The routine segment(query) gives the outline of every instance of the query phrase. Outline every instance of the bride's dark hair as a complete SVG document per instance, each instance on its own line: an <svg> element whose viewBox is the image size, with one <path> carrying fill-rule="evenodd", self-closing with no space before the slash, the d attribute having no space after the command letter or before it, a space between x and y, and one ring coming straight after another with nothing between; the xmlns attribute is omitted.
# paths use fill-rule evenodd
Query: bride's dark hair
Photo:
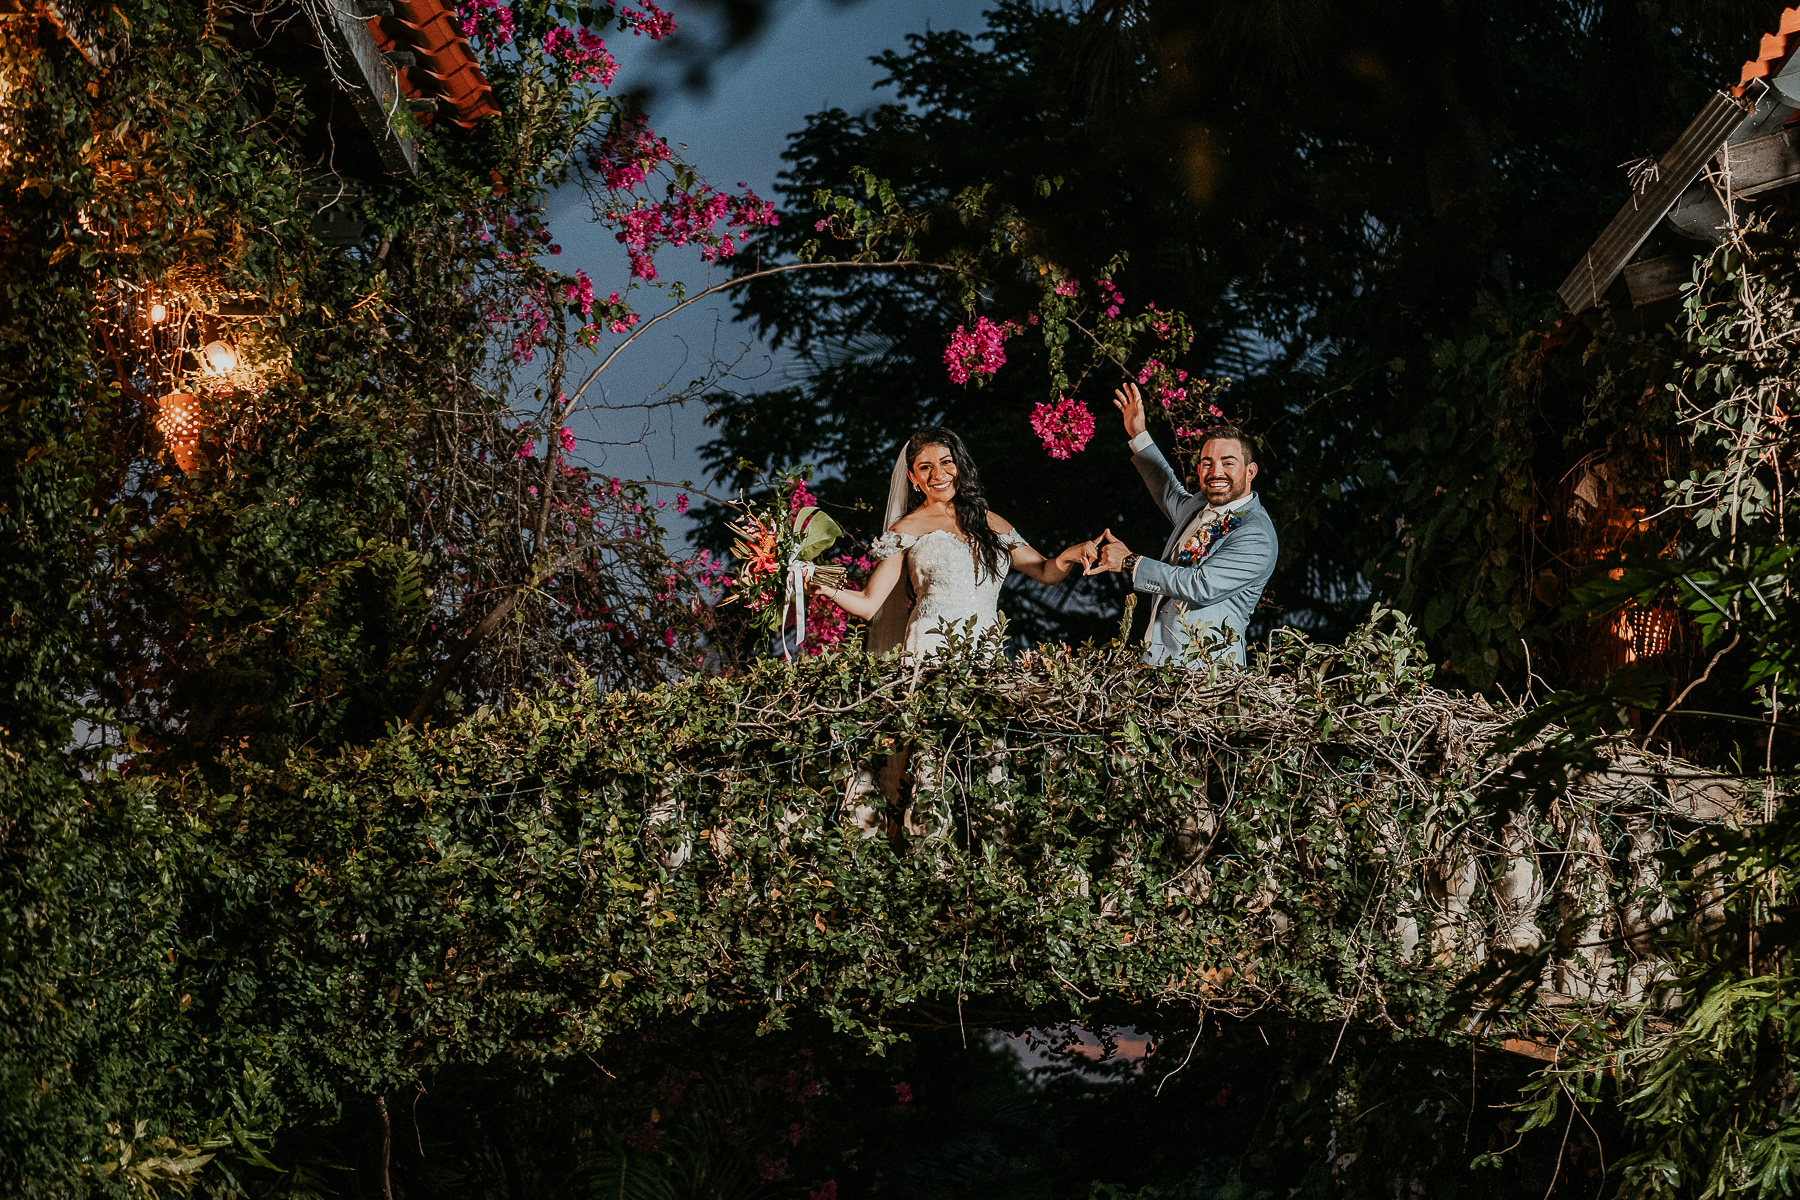
<svg viewBox="0 0 1800 1200"><path fill-rule="evenodd" d="M970 542L978 568L978 579L984 568L989 577L998 578L1004 574L1010 556L987 520L988 510L977 467L960 437L948 428L933 426L917 430L906 445L905 463L909 471L921 450L930 445L941 445L949 449L957 474L957 489L952 504L961 532ZM924 497L914 484L908 512L922 504Z"/></svg>

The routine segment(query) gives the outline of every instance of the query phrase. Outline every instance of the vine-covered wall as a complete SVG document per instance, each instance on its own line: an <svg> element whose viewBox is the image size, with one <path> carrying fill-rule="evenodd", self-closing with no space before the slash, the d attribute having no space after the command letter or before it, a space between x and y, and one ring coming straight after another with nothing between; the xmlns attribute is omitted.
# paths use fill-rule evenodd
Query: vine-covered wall
<svg viewBox="0 0 1800 1200"><path fill-rule="evenodd" d="M1349 1022L1387 1036L1448 1036L1459 1026L1450 984L1488 954L1547 948L1546 1007L1488 1019L1494 1037L1540 1027L1554 1007L1652 995L1658 978L1629 921L1651 910L1664 885L1643 853L1736 802L1674 764L1646 758L1591 778L1549 815L1497 817L1474 798L1510 757L1491 753L1509 715L1435 690L1407 625L1384 621L1334 649L1286 638L1258 671L1145 669L1126 648L1048 649L1011 664L970 653L924 671L848 652L625 694L575 687L439 730L399 732L371 747L268 766L237 760L222 787L199 776L102 778L89 787L75 885L87 954L33 982L57 997L57 1016L41 1030L60 1060L8 1125L44 1180L100 1160L106 1120L192 1150L246 1156L272 1130L417 1081L439 1067L502 1060L555 1063L657 1022L750 1010L772 1029L805 1012L879 1048L909 1024L1103 1018L1155 1006L1288 1020ZM910 764L911 813L888 806L875 779L896 752Z"/></svg>

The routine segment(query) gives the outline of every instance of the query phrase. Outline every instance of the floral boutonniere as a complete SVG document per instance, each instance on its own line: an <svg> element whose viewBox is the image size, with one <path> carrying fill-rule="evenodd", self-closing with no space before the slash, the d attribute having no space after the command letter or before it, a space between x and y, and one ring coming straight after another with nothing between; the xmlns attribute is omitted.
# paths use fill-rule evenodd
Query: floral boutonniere
<svg viewBox="0 0 1800 1200"><path fill-rule="evenodd" d="M1181 547L1175 558L1175 565L1191 567L1203 560L1217 542L1231 532L1244 524L1244 519L1240 511L1226 512L1221 519L1202 528Z"/></svg>

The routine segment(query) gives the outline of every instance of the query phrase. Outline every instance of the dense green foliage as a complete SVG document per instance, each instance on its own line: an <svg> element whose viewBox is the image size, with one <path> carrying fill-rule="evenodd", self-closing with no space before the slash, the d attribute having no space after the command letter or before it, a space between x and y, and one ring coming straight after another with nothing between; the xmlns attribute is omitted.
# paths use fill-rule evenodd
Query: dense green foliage
<svg viewBox="0 0 1800 1200"><path fill-rule="evenodd" d="M1623 1187L1632 1196L1786 1195L1795 1185L1800 1131L1793 1104L1800 1059L1800 1020L1796 1019L1794 871L1800 814L1780 803L1779 790L1795 769L1796 658L1792 479L1800 454L1787 414L1796 370L1792 341L1800 309L1794 267L1800 236L1788 205L1745 211L1727 243L1698 263L1666 345L1654 347L1663 368L1645 391L1652 410L1689 443L1693 466L1670 470L1651 493L1668 511L1659 530L1616 556L1616 575L1579 590L1565 618L1577 624L1632 606L1679 611L1699 634L1694 668L1670 704L1689 741L1710 746L1738 772L1759 776L1768 824L1698 836L1680 851L1686 911L1696 923L1669 922L1662 935L1682 975L1686 1010L1678 1028L1657 1029L1640 1020L1620 1029L1590 1028L1572 1042L1572 1053L1540 1082L1539 1113L1553 1113L1562 1094L1597 1101L1613 1077L1627 1081L1623 1113L1635 1151L1619 1165ZM1601 688L1560 693L1535 718L1568 722L1567 749L1574 752L1630 722L1630 705L1654 706L1663 681L1653 663L1612 676ZM1606 322L1594 331L1589 360L1643 361L1648 338Z"/></svg>
<svg viewBox="0 0 1800 1200"><path fill-rule="evenodd" d="M1266 674L1210 679L1206 671L1145 668L1121 646L984 667L973 656L917 680L903 666L847 653L638 692L553 692L430 734L403 730L369 748L295 757L278 766L233 759L226 777L106 778L91 786L71 829L63 936L68 966L33 964L47 1017L30 1031L42 1044L6 1129L7 1157L45 1185L101 1163L104 1122L255 1165L261 1138L467 1067L544 1070L651 1035L666 1022L744 1014L769 1030L822 1022L879 1050L920 1019L961 1025L965 1006L1023 1023L1154 1010L1349 1023L1383 1038L1443 1036L1453 1019L1444 972L1404 949L1399 917L1430 925L1436 912L1420 873L1439 830L1479 818L1470 785L1490 768L1467 738L1503 727L1497 715L1451 737L1470 718L1426 685L1405 628L1361 633L1342 651L1292 642ZM890 844L879 797L855 781L897 745L916 751L912 822L925 836ZM1434 735L1443 743L1430 781L1384 767Z"/></svg>
<svg viewBox="0 0 1800 1200"><path fill-rule="evenodd" d="M322 60L273 53L267 13L150 0L107 7L78 23L93 59L33 8L0 16L0 673L0 1086L6 1186L67 1187L72 1139L96 1154L101 1119L141 1112L148 1073L199 1071L204 1052L178 1066L166 1051L171 1030L130 1010L75 1002L70 990L122 952L164 955L186 906L154 852L183 846L156 814L83 792L83 780L112 769L225 776L224 759L278 761L292 750L370 740L440 693L450 709L542 676L570 677L572 649L591 677L651 682L692 653L701 618L687 581L676 581L641 490L515 456L524 436L495 367L491 311L565 280L534 260L541 202L582 137L603 134L610 109L539 52L487 63L504 112L470 132L394 118L421 148L419 176L350 180L353 245L322 245L313 222L334 136L319 109L335 106ZM185 471L154 424L159 394L202 377L195 343L166 363L168 314L236 343L254 379L210 395L203 454ZM569 570L548 520L550 492L589 496L608 534ZM78 1044L109 1062L78 1103L57 1100ZM557 20L549 6L519 5L520 28L538 35ZM620 608L612 622L568 620L569 601ZM114 859L85 823L104 808L114 820ZM140 993L150 976L105 977ZM231 1110L224 1091L209 1094L208 1113Z"/></svg>

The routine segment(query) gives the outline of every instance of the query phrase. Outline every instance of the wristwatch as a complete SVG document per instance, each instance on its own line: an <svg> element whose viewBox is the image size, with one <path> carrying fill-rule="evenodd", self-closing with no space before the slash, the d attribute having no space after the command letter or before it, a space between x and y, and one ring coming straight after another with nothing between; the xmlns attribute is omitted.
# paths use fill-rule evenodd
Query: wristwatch
<svg viewBox="0 0 1800 1200"><path fill-rule="evenodd" d="M1134 577L1136 567L1140 558L1140 555L1133 553L1125 556L1122 563L1122 570L1129 577Z"/></svg>

